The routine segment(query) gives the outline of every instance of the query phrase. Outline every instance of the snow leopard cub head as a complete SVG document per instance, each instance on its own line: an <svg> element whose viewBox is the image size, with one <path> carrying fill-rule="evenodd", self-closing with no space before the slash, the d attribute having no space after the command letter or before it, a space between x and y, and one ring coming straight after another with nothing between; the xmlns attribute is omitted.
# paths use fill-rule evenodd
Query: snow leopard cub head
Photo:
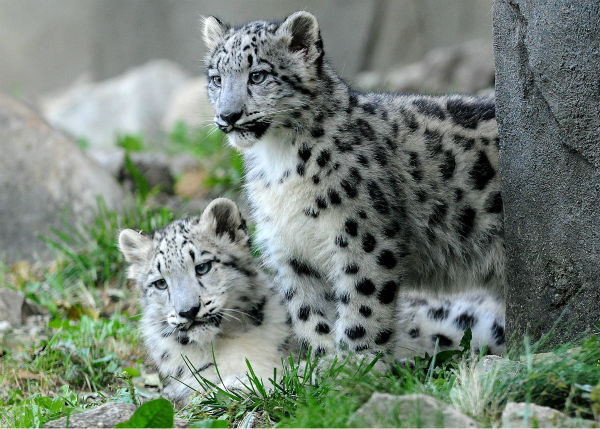
<svg viewBox="0 0 600 429"><path fill-rule="evenodd" d="M177 220L150 236L128 229L123 230L119 236L119 247L129 265L128 277L134 279L143 293L142 303L144 308L143 329L146 335L177 336L178 341L211 341L223 328L222 324L230 320L239 320L239 314L233 308L245 308L251 296L252 277L256 276L250 248L250 241L245 222L236 204L227 199L219 198L210 203L201 216Z"/></svg>
<svg viewBox="0 0 600 429"><path fill-rule="evenodd" d="M233 28L213 17L203 19L203 29L207 52L205 60L208 78L208 96L216 111L214 120L218 127L229 135L229 142L240 149L250 148L264 134L302 126L302 110L310 106L311 101L320 91L323 62L323 46L316 18L308 12L300 11L291 15L281 23L257 21Z"/></svg>

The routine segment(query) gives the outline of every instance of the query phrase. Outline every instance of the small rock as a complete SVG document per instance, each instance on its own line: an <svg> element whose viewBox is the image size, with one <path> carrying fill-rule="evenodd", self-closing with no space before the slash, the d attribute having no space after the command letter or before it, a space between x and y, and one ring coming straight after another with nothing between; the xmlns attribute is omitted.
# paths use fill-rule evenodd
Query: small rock
<svg viewBox="0 0 600 429"><path fill-rule="evenodd" d="M473 94L494 86L494 62L492 46L488 42L481 40L472 40L459 45L435 49L427 53L421 61L401 67L384 74L376 72L367 72L359 74L355 81L358 86L364 89L383 88L395 91L417 93L445 93L449 91L469 94Z"/></svg>
<svg viewBox="0 0 600 429"><path fill-rule="evenodd" d="M257 412L258 411L251 411L246 414L241 421L237 427L238 428L260 428L273 427L274 424L267 416Z"/></svg>
<svg viewBox="0 0 600 429"><path fill-rule="evenodd" d="M147 181L150 189L158 186L163 193L172 194L175 180L171 172L169 164L169 159L168 155L161 153L141 152L139 153L132 153L129 155L132 162ZM124 164L119 172L118 180L126 185L133 192L135 185L134 179Z"/></svg>
<svg viewBox="0 0 600 429"><path fill-rule="evenodd" d="M162 127L165 132L170 133L178 122L183 122L189 127L196 128L213 124L214 109L208 100L207 91L207 82L205 77L200 77L189 80L179 87L171 99L162 122Z"/></svg>
<svg viewBox="0 0 600 429"><path fill-rule="evenodd" d="M591 420L572 418L557 410L547 407L529 403L519 403L509 402L506 406L501 416L502 427L510 428L521 427L548 427L552 428L559 427L596 427L599 425Z"/></svg>
<svg viewBox="0 0 600 429"><path fill-rule="evenodd" d="M446 404L430 396L421 394L411 394L398 396L382 393L373 393L370 399L357 410L347 421L347 426L360 427L396 427L400 426L407 427L477 427L476 422L472 419Z"/></svg>
<svg viewBox="0 0 600 429"><path fill-rule="evenodd" d="M19 325L23 323L23 307L25 300L24 296L22 293L6 288L2 288L0 291L0 320L8 322L12 325Z"/></svg>
<svg viewBox="0 0 600 429"><path fill-rule="evenodd" d="M153 151L155 152L133 152L129 153L129 157L133 164L148 181L150 189L156 186L160 186L161 191L169 194L173 192L175 178L197 168L198 162L196 158L189 154L185 154L169 155L165 153ZM87 151L89 155L112 175L125 185L129 190L133 190L134 186L133 178L131 176L125 165L125 150L118 148L94 148Z"/></svg>
<svg viewBox="0 0 600 429"><path fill-rule="evenodd" d="M531 355L531 358L533 365L547 365L551 362L560 362L572 365L578 364L579 360L578 360L582 352L581 347L574 347L564 351L563 353L559 354L551 352L535 353ZM526 362L528 360L528 356L523 355L519 357L522 362Z"/></svg>
<svg viewBox="0 0 600 429"><path fill-rule="evenodd" d="M114 428L116 424L129 420L137 408L135 405L126 403L107 403L97 408L85 411L79 414L74 414L68 417L64 417L44 424L44 428L63 428L67 427L72 428ZM174 427L179 428L184 428L188 427L188 423L180 419L175 419L174 423Z"/></svg>
<svg viewBox="0 0 600 429"><path fill-rule="evenodd" d="M480 370L485 373L489 373L493 371L500 365L508 361L507 359L497 355L486 355L481 358L477 364Z"/></svg>
<svg viewBox="0 0 600 429"><path fill-rule="evenodd" d="M113 147L118 134L136 134L153 135L160 131L160 124L170 99L176 89L188 79L187 74L175 63L164 60L154 60L114 78L99 83L79 83L61 93L43 97L40 103L41 111L52 125L78 138L82 138L93 147Z"/></svg>
<svg viewBox="0 0 600 429"><path fill-rule="evenodd" d="M87 410L82 413L69 416L45 423L43 427L50 428L78 428L97 427L110 428L115 427L116 424L130 419L137 408L135 405L126 403L108 403L94 409Z"/></svg>
<svg viewBox="0 0 600 429"><path fill-rule="evenodd" d="M7 322L9 327L22 325L30 317L42 314L43 310L42 308L26 299L22 293L8 288L0 288L0 321Z"/></svg>

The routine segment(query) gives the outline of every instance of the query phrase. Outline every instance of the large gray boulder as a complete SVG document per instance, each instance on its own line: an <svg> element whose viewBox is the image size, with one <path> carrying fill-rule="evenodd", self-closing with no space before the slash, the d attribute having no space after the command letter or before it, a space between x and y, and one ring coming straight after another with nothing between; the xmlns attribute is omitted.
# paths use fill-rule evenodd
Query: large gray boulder
<svg viewBox="0 0 600 429"><path fill-rule="evenodd" d="M40 103L44 117L55 127L77 138L84 138L91 147L106 147L113 146L118 135L139 133L151 138L158 137L160 130L160 125L170 100L175 91L187 80L188 76L177 64L164 60L154 60L111 79L95 83L77 83L62 92L44 97Z"/></svg>
<svg viewBox="0 0 600 429"><path fill-rule="evenodd" d="M44 242L38 238L37 233L48 234L51 226L60 227L63 214L67 209L82 222L90 221L96 210L98 196L102 196L109 208L120 208L124 194L118 184L105 170L87 157L75 143L49 126L24 104L0 94L0 181L0 260L9 264L22 259L33 261L48 258L51 254Z"/></svg>
<svg viewBox="0 0 600 429"><path fill-rule="evenodd" d="M497 113L501 145L500 162L505 219L508 285L507 296L507 331L511 341L516 341L526 333L538 338L555 326L549 338L551 344L573 339L594 327L600 319L600 30L600 2L593 0L571 2L508 0L495 0L494 11Z"/></svg>

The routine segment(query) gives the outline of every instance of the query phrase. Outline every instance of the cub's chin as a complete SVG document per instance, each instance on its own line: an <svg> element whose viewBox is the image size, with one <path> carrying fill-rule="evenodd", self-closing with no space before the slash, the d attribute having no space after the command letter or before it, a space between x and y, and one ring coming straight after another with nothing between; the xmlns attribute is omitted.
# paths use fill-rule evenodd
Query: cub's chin
<svg viewBox="0 0 600 429"><path fill-rule="evenodd" d="M200 344L209 344L221 332L220 328L213 325L201 325L190 327L184 334L188 336L190 340L194 341Z"/></svg>
<svg viewBox="0 0 600 429"><path fill-rule="evenodd" d="M230 145L237 149L241 151L251 148L258 140L253 132L245 131L232 131L227 134L227 138Z"/></svg>

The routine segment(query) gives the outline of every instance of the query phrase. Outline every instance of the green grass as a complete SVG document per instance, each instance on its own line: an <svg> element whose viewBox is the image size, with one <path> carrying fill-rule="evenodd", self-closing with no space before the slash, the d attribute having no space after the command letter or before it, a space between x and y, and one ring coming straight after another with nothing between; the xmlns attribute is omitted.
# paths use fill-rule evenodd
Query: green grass
<svg viewBox="0 0 600 429"><path fill-rule="evenodd" d="M203 380L208 394L200 395L180 413L187 418L201 418L224 419L232 426L240 425L252 414L261 416L264 422L283 427L344 427L353 413L376 391L396 395L423 393L453 405L485 426L493 426L498 424L502 410L508 401L526 402L553 407L571 416L591 419L598 418L600 409L600 350L598 336L592 336L576 344L563 345L545 354L533 354L529 351L518 360L500 359L492 371L484 371L480 363L483 357L468 352L444 352L435 356L418 359L411 365L399 365L383 375L370 370L371 362L356 363L345 361L334 363L314 379L316 364L290 358L282 374L276 374L269 380L259 380L249 372L248 393L225 391ZM392 413L384 419L394 427L419 427L419 415L409 416L408 420Z"/></svg>
<svg viewBox="0 0 600 429"><path fill-rule="evenodd" d="M137 391L122 375L125 368L139 366L144 354L136 333L137 306L116 306L109 312L101 293L110 288L124 291L120 303L130 301L136 293L128 289L125 280L125 266L118 253L115 241L119 228L128 227L149 231L165 225L176 215L163 209L151 210L139 205L119 216L100 203L98 217L86 227L68 224L46 241L56 250L59 263L54 269L43 271L36 280L16 282L10 286L26 291L28 296L49 309L52 319L36 344L7 348L0 364L0 404L1 424L20 427L39 426L51 419L92 406L109 399L136 402ZM207 385L208 393L197 396L190 405L179 411L179 416L189 419L237 425L252 415L258 415L264 422L284 427L344 427L350 415L376 391L394 394L425 393L452 404L485 425L495 425L505 403L510 400L531 402L551 406L574 416L589 418L597 417L600 404L600 347L597 336L591 336L578 344L564 345L541 357L531 353L531 347L524 345L524 355L516 360L503 359L492 374L478 370L478 357L463 353L443 352L431 358L416 359L413 365L397 366L394 371L383 375L370 371L370 363L337 362L315 376L315 362L290 359L282 374L274 373L272 381L260 381L250 373L249 393L229 392ZM91 404L84 401L86 391L100 394ZM392 415L392 422L398 425L418 424L414 421L394 421ZM11 271L4 266L2 277L7 281ZM3 344L13 344L12 338L4 338ZM68 308L59 303L68 299Z"/></svg>
<svg viewBox="0 0 600 429"><path fill-rule="evenodd" d="M62 227L43 239L56 251L57 262L54 266L31 270L25 279L14 275L6 266L1 270L0 281L4 286L23 291L29 299L45 308L51 320L37 335L34 343L21 341L20 335L8 334L1 336L4 357L0 360L0 424L12 426L38 426L49 419L77 407L73 406L59 407L56 402L61 386L79 392L96 392L103 396L117 398L124 396L119 392L127 387L121 375L124 368L139 365L145 356L137 334L138 309L135 294L129 287L125 277L125 264L119 253L116 242L118 231L122 228L151 231L166 225L175 217L168 209L148 209L140 202L120 215L106 208L104 202L98 201L98 214L90 224L75 224L66 216Z"/></svg>
<svg viewBox="0 0 600 429"><path fill-rule="evenodd" d="M96 218L89 224L78 223L66 214L63 225L43 239L56 252L56 262L51 266L41 267L31 266L7 267L0 264L0 285L23 291L29 299L47 310L50 322L41 328L33 340L24 340L21 334L0 333L0 426L39 427L50 420L110 401L137 403L146 394L135 386L131 377L144 369L144 351L137 332L139 310L135 292L125 279L125 264L118 252L116 241L118 231L123 228L150 231L163 227L179 215L164 208L150 208L144 203L154 190L143 189L143 180L131 172L138 187L137 203L120 214L110 210L99 200ZM459 352L447 352L416 360L413 365L398 366L384 375L371 370L372 362L339 361L328 367L290 357L281 373L274 373L271 380L258 380L249 368L248 392L228 392L206 384L207 393L197 394L191 403L176 413L178 417L195 421L195 427L219 427L243 424L253 415L265 425L285 427L343 427L351 416L375 391L393 394L425 393L453 405L487 427L497 425L504 405L509 401L523 401L550 406L573 416L598 419L600 415L600 344L596 333L577 343L563 345L543 355L533 353L537 346L524 343L498 362L493 371L484 372L478 362L481 357ZM205 184L218 193L236 194L241 184L242 170L240 157L222 143L222 135L178 126L171 137L176 151L188 151L198 157L209 173ZM119 142L128 151L143 149L143 143L137 137L125 136ZM418 425L419 421L402 421L392 415L390 422L397 425Z"/></svg>
<svg viewBox="0 0 600 429"><path fill-rule="evenodd" d="M591 419L597 418L600 407L600 368L598 340L594 335L577 345L563 345L545 355L525 355L522 360L514 361L503 358L492 372L482 371L480 363L481 357L463 353L458 359L438 361L434 358L417 359L414 365L396 367L392 373L380 374L368 370L368 362L358 366L344 361L333 365L318 376L316 385L311 382L315 364L298 364L291 361L283 374L265 382L250 376L249 393L227 392L214 387L209 395L200 396L182 412L187 417L205 417L225 419L233 426L242 423L251 413L263 416L264 421L276 424L281 427L344 427L352 414L376 391L396 395L423 393L451 404L486 426L497 425L502 409L508 401L527 402L550 406L573 416ZM408 420L392 414L386 417L386 422L396 426L418 426L418 416L410 416ZM272 390L267 389L271 385L276 387Z"/></svg>

